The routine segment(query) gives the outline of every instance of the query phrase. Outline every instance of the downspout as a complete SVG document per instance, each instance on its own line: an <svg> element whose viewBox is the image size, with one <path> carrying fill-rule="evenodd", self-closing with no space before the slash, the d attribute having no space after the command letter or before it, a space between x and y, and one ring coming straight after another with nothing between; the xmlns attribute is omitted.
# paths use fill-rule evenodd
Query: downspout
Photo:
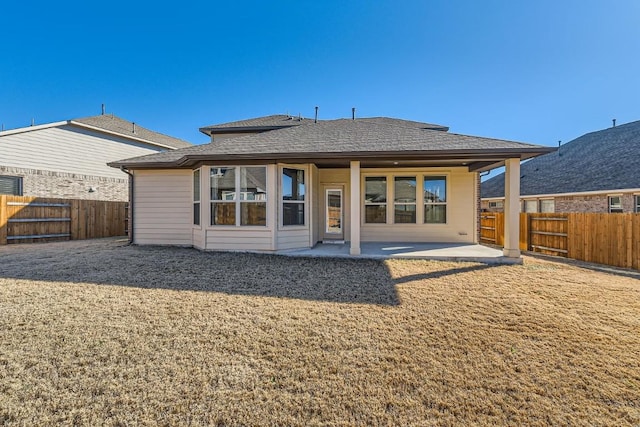
<svg viewBox="0 0 640 427"><path fill-rule="evenodd" d="M128 222L129 228L129 245L133 244L134 240L134 175L123 166L121 166L120 170L128 175L129 175L129 224Z"/></svg>

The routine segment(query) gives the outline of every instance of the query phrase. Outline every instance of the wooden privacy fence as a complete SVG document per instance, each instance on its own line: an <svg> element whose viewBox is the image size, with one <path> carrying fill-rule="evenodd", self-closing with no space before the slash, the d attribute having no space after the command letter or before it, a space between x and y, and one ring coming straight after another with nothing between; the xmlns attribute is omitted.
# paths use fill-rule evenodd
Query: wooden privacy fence
<svg viewBox="0 0 640 427"><path fill-rule="evenodd" d="M57 199L15 196L8 196L2 195L0 199L0 245L9 244L69 240L76 240L126 235L127 226L126 203L105 201L66 199Z"/></svg>
<svg viewBox="0 0 640 427"><path fill-rule="evenodd" d="M579 260L627 268L640 269L640 213L520 213L520 249L567 257ZM481 213L481 242L504 246L504 213Z"/></svg>

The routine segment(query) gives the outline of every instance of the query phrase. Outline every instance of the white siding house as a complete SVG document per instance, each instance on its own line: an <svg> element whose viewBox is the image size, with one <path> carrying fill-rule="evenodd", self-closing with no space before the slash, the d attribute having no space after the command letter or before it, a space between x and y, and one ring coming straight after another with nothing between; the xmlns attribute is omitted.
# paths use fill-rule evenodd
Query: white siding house
<svg viewBox="0 0 640 427"><path fill-rule="evenodd" d="M132 202L134 213L133 242L139 244L187 245L206 250L244 250L269 252L313 247L319 242L349 242L351 255L360 254L360 242L415 242L478 243L479 172L503 165L509 170L509 188L517 188L520 160L549 152L552 148L507 141L452 134L444 126L386 118L314 121L284 116L270 116L202 128L211 138L211 143L148 156L112 162L110 166L130 170L136 184ZM505 242L505 256L519 257L518 235L515 231ZM518 212L507 214L506 227L518 231ZM507 199L517 201L517 191L512 191Z"/></svg>
<svg viewBox="0 0 640 427"><path fill-rule="evenodd" d="M107 166L108 162L127 157L137 156L190 146L187 142L150 131L112 115L97 116L11 130L0 132L0 193L14 195L128 201L128 177L124 172Z"/></svg>

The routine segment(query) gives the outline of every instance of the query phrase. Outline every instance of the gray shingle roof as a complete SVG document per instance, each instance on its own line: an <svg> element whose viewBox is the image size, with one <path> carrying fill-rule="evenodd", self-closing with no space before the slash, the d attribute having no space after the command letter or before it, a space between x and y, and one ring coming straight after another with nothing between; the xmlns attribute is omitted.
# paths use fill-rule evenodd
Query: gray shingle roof
<svg viewBox="0 0 640 427"><path fill-rule="evenodd" d="M166 135L147 129L136 124L135 127L135 134L133 131L133 123L111 114L100 115L70 120L71 123L75 122L112 132L128 138L136 138L173 148L182 148L191 146L192 144L186 141Z"/></svg>
<svg viewBox="0 0 640 427"><path fill-rule="evenodd" d="M548 152L551 148L510 141L455 134L437 130L423 129L406 125L398 126L378 118L370 120L363 119L351 120L347 119L313 122L303 126L285 128L218 141L207 144L115 162L112 166L138 166L163 164L167 167L175 167L184 163L186 159L213 160L240 158L271 159L299 157L304 158L341 158L349 156L375 156L385 154L424 155L451 152L484 154L490 152L512 153L519 156L522 152L534 155Z"/></svg>
<svg viewBox="0 0 640 427"><path fill-rule="evenodd" d="M586 134L563 145L558 151L535 158L521 165L521 195L556 194L632 188L640 188L640 120L630 123ZM482 183L481 194L482 198L504 197L504 174L500 174Z"/></svg>
<svg viewBox="0 0 640 427"><path fill-rule="evenodd" d="M212 133L222 133L234 131L267 130L272 130L280 128L297 126L316 122L312 119L287 115L271 115L262 117L243 120L207 126L200 128L200 131L209 135ZM441 125L393 118L383 117L374 117L370 118L361 118L357 120L361 122L411 127L422 129L442 130L447 131L448 127ZM321 123L329 120L317 120Z"/></svg>

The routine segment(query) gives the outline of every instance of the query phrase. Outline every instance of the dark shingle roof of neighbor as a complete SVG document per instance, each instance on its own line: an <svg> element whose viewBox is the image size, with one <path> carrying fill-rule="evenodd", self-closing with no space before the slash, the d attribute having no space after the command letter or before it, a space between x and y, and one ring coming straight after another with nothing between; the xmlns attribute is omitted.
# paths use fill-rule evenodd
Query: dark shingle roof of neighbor
<svg viewBox="0 0 640 427"><path fill-rule="evenodd" d="M100 115L70 120L71 123L78 123L101 129L121 135L128 138L136 138L176 149L193 146L189 142L150 130L140 126L136 122L134 134L133 129L133 123L111 114Z"/></svg>
<svg viewBox="0 0 640 427"><path fill-rule="evenodd" d="M277 158L282 155L306 157L345 157L349 155L375 155L379 153L400 153L411 154L419 152L423 154L454 151L462 153L483 153L487 151L499 151L517 154L549 152L552 148L510 141L449 133L444 131L424 129L407 125L395 125L388 122L398 119L376 118L372 119L344 119L320 121L302 126L289 127L256 134L246 135L173 151L160 153L114 162L111 166L137 166L142 167L146 164L164 164L168 167L176 167L185 159L191 156L210 159L223 158L254 158L258 159Z"/></svg>
<svg viewBox="0 0 640 427"><path fill-rule="evenodd" d="M200 131L209 135L212 133L223 133L233 131L248 131L254 129L260 129L271 130L279 128L299 126L300 125L314 123L314 119L285 115L271 115L262 117L243 120L207 126L200 128ZM358 118L359 121L401 126L415 127L416 128L448 131L448 127L436 124L427 123L386 117ZM317 120L321 123L329 120Z"/></svg>
<svg viewBox="0 0 640 427"><path fill-rule="evenodd" d="M558 151L529 160L521 165L521 195L557 194L617 189L640 188L640 120L626 124L585 134L561 146ZM481 198L504 197L504 174L500 174L482 183L481 188Z"/></svg>

